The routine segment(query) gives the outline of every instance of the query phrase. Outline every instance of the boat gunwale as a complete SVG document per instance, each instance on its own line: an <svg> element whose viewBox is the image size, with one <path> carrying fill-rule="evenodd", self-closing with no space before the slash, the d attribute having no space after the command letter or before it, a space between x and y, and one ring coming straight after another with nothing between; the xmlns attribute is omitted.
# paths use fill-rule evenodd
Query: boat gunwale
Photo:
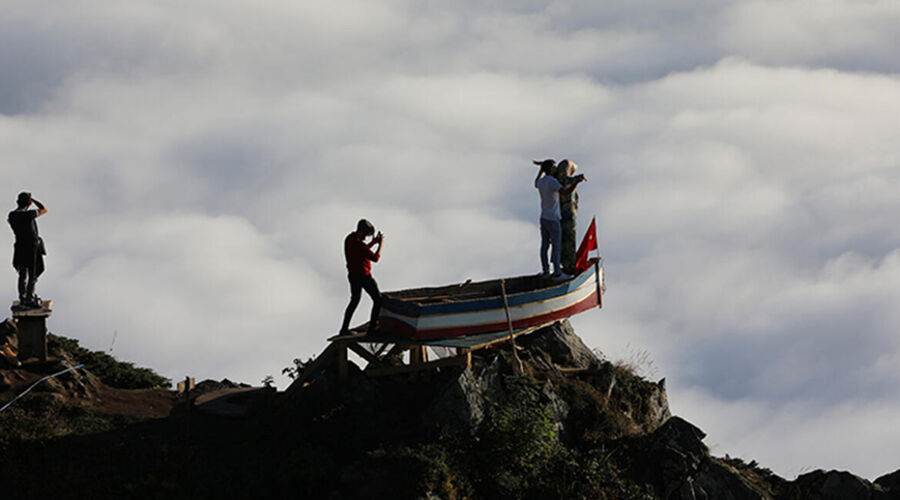
<svg viewBox="0 0 900 500"><path fill-rule="evenodd" d="M415 327L396 317L388 317L381 320L387 319L389 323L394 324L396 329L404 331L403 335L409 338L423 340L456 337L465 337L471 335L501 331L506 328L506 322L501 321L466 325L449 326L423 329ZM562 307L541 314L526 316L512 321L515 329L538 323L552 317L552 321L559 320L588 309L600 304L597 290L593 290L584 297ZM569 314L564 313L571 310Z"/></svg>
<svg viewBox="0 0 900 500"><path fill-rule="evenodd" d="M444 286L405 290L384 293L382 307L392 312L410 317L419 317L429 315L460 313L482 310L495 309L499 306L493 302L502 302L502 294L486 295L469 299L451 300L444 302L418 302L391 296L392 293L404 293L417 292L421 290L440 290L460 285L446 285ZM594 273L594 265L602 266L602 258L595 258L590 260L590 266L579 274L565 281L552 283L547 286L520 291L507 294L509 307L516 307L538 302L568 294L578 289L591 277L588 273ZM491 284L499 284L502 279L492 279L473 284L484 286ZM533 275L526 275L512 278L509 280L528 279L539 279ZM485 307L472 308L477 303ZM544 293L548 296L539 299ZM526 295L530 297L523 300Z"/></svg>

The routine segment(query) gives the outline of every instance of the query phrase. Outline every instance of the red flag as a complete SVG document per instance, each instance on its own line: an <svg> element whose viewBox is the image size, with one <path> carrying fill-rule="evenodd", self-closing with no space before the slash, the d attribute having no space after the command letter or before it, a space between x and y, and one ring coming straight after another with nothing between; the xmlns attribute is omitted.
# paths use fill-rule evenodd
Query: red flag
<svg viewBox="0 0 900 500"><path fill-rule="evenodd" d="M576 258L576 274L585 271L589 266L588 259L588 255L590 251L598 249L596 232L595 217L591 223L577 251Z"/></svg>

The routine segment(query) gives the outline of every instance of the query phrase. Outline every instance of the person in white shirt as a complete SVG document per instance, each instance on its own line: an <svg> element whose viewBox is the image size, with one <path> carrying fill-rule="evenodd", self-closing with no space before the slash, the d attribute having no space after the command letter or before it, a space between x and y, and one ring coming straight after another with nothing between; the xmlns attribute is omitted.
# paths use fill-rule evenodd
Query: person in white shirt
<svg viewBox="0 0 900 500"><path fill-rule="evenodd" d="M559 198L559 191L564 187L554 176L555 160L549 159L541 161L534 161L540 168L534 183L539 192L541 201L541 211L540 220L541 240L540 255L542 270L542 277L550 274L547 251L552 248L553 277L570 277L563 274L560 262L561 250L561 216Z"/></svg>

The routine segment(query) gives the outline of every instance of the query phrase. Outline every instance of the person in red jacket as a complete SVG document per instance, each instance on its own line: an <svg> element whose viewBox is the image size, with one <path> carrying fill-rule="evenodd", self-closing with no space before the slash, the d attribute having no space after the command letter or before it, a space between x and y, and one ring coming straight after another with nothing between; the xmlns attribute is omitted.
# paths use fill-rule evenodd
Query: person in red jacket
<svg viewBox="0 0 900 500"><path fill-rule="evenodd" d="M344 249L351 293L350 301L345 311L343 322L340 331L341 335L349 334L349 324L361 297L361 292L363 288L371 298L373 303L368 329L368 335L376 333L381 303L381 295L377 283L371 274L371 263L379 261L383 245L383 236L381 232L376 235L366 244L365 239L373 235L375 231L373 224L362 218L358 223L356 231L348 234L344 242ZM371 251L374 245L378 246L375 252Z"/></svg>

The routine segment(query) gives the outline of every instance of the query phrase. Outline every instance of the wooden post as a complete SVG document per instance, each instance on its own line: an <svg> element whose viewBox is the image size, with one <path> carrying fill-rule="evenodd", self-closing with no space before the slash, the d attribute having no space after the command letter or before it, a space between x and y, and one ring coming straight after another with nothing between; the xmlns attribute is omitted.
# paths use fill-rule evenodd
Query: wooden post
<svg viewBox="0 0 900 500"><path fill-rule="evenodd" d="M472 361L472 349L465 347L457 348L457 356L465 356L465 367L471 367Z"/></svg>
<svg viewBox="0 0 900 500"><path fill-rule="evenodd" d="M185 409L185 417L184 438L186 443L190 441L191 425L191 421L192 403L190 399L190 390L192 387L192 377L186 376L183 383L185 389L183 393Z"/></svg>
<svg viewBox="0 0 900 500"><path fill-rule="evenodd" d="M339 379L342 380L346 380L348 377L348 354L347 343L341 340L338 344L337 358Z"/></svg>
<svg viewBox="0 0 900 500"><path fill-rule="evenodd" d="M369 363L369 365L375 366L379 366L383 361L376 355L369 352L362 347L358 344L353 342L347 342L347 348L351 350Z"/></svg>
<svg viewBox="0 0 900 500"><path fill-rule="evenodd" d="M177 387L177 391L179 394L189 392L195 388L195 377L186 377L185 381L178 382Z"/></svg>
<svg viewBox="0 0 900 500"><path fill-rule="evenodd" d="M515 342L513 324L512 324L505 284L505 279L501 279L500 281L502 297L509 331L509 338L514 358L516 362L514 366L514 373L517 375L521 375L524 371L522 363L518 355L517 348Z"/></svg>
<svg viewBox="0 0 900 500"><path fill-rule="evenodd" d="M17 325L19 346L18 356L20 360L35 357L45 362L47 358L47 332L46 321L52 313L50 307L53 301L47 300L42 303L40 307L28 309L20 309L18 301L13 302L12 313Z"/></svg>
<svg viewBox="0 0 900 500"><path fill-rule="evenodd" d="M409 365L412 371L410 373L410 379L414 381L418 379L417 374L419 368L424 362L424 347L420 345L415 345L410 348L410 354Z"/></svg>

